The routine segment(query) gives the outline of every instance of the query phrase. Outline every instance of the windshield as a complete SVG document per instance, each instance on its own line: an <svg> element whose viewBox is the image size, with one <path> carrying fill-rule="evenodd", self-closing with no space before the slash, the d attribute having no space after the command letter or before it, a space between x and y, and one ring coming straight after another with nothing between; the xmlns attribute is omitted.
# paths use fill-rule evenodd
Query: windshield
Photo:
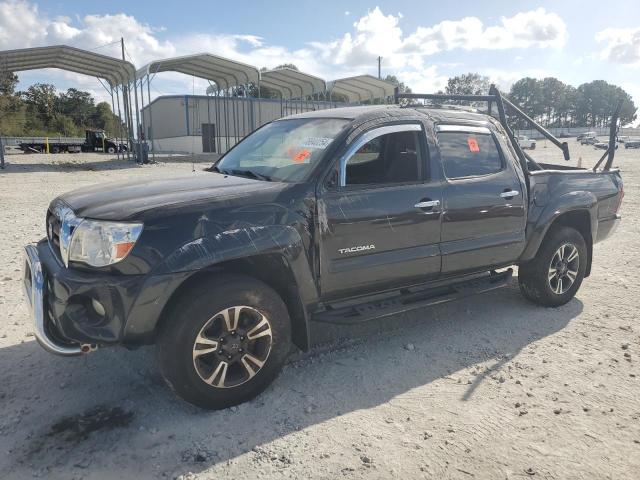
<svg viewBox="0 0 640 480"><path fill-rule="evenodd" d="M245 176L266 180L293 182L304 180L330 144L347 124L350 120L326 118L278 120L265 126L250 135L223 157L214 169L222 173Z"/></svg>

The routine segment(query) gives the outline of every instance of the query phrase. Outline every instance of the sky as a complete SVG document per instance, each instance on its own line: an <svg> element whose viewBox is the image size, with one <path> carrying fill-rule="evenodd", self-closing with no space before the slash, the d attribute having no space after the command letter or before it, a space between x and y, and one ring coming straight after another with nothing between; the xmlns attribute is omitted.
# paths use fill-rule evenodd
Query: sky
<svg viewBox="0 0 640 480"><path fill-rule="evenodd" d="M573 85L599 79L621 86L634 97L635 104L640 106L640 0L618 0L611 3L571 0L557 1L403 0L335 1L285 0L229 2L210 0L182 0L178 2L124 0L0 0L0 50L59 44L67 44L114 56L120 56L119 38L124 37L128 58L138 69L151 60L203 52L208 52L257 66L271 68L283 63L294 63L301 70L328 80L365 73L377 75L377 57L382 56L382 75L393 74L417 92L434 92L443 88L448 77L469 72L477 72L487 76L505 90L515 81L525 76L541 77L552 76ZM54 70L20 72L21 89L35 82L53 83L59 90L74 87L89 91L100 100L106 99L106 93L95 78ZM153 80L151 95L205 93L207 82L175 73L162 73Z"/></svg>

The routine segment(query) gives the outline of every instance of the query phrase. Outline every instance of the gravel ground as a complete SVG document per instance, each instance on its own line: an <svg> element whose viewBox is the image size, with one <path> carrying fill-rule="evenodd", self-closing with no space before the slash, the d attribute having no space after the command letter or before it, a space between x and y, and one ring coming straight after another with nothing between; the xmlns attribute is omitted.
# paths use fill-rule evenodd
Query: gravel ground
<svg viewBox="0 0 640 480"><path fill-rule="evenodd" d="M450 478L633 479L640 473L640 331L639 318L640 228L640 151L620 149L615 163L622 168L626 191L622 225L612 240L596 246L593 272L572 302L558 309L535 308L520 296L516 283L488 294L337 332L354 340L321 345L308 354L295 356L272 387L253 402L219 412L203 412L180 401L165 387L155 366L152 347L133 351L113 347L81 358L58 358L45 352L35 343L21 288L22 245L44 236L44 213L51 198L73 188L119 179L169 176L194 170L189 160L175 158L145 167L105 159L104 155L9 155L7 169L0 172L0 374L0 478L40 477L69 479L148 478ZM601 151L572 145L575 158L582 157L584 165L593 165ZM557 150L539 143L536 159L555 157ZM204 175L201 164L196 164L194 175Z"/></svg>

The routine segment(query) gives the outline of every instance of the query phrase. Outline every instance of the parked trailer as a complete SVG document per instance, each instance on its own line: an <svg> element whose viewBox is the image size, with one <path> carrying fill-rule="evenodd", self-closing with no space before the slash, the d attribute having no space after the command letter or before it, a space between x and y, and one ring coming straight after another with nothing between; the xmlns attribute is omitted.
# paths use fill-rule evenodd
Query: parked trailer
<svg viewBox="0 0 640 480"><path fill-rule="evenodd" d="M54 138L28 142L21 142L19 146L24 153L69 153L92 152L103 152L113 154L126 151L128 146L114 139L108 138L103 130L86 129L85 134L85 142L79 142L74 139Z"/></svg>

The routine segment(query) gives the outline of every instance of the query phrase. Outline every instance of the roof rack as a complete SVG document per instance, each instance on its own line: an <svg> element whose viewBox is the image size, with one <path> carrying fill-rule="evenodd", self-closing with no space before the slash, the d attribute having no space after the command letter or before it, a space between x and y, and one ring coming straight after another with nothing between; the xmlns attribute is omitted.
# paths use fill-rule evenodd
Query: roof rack
<svg viewBox="0 0 640 480"><path fill-rule="evenodd" d="M445 101L459 101L488 102L488 107L487 111L490 116L494 102L498 111L498 119L505 130L515 149L523 169L528 173L530 164L536 169L542 169L532 157L524 152L516 140L513 131L508 124L505 109L505 105L511 109L512 113L528 122L538 131L562 151L565 160L570 160L570 154L567 142L562 142L508 99L501 94L494 84L491 84L488 95L468 95L401 93L397 87L394 92L395 103L399 103L399 99L415 99ZM594 172L606 157L608 157L603 169L610 170L615 153L615 143L617 131L617 124L623 100L621 99L618 103L611 118L610 129L609 145L603 156L594 167Z"/></svg>

